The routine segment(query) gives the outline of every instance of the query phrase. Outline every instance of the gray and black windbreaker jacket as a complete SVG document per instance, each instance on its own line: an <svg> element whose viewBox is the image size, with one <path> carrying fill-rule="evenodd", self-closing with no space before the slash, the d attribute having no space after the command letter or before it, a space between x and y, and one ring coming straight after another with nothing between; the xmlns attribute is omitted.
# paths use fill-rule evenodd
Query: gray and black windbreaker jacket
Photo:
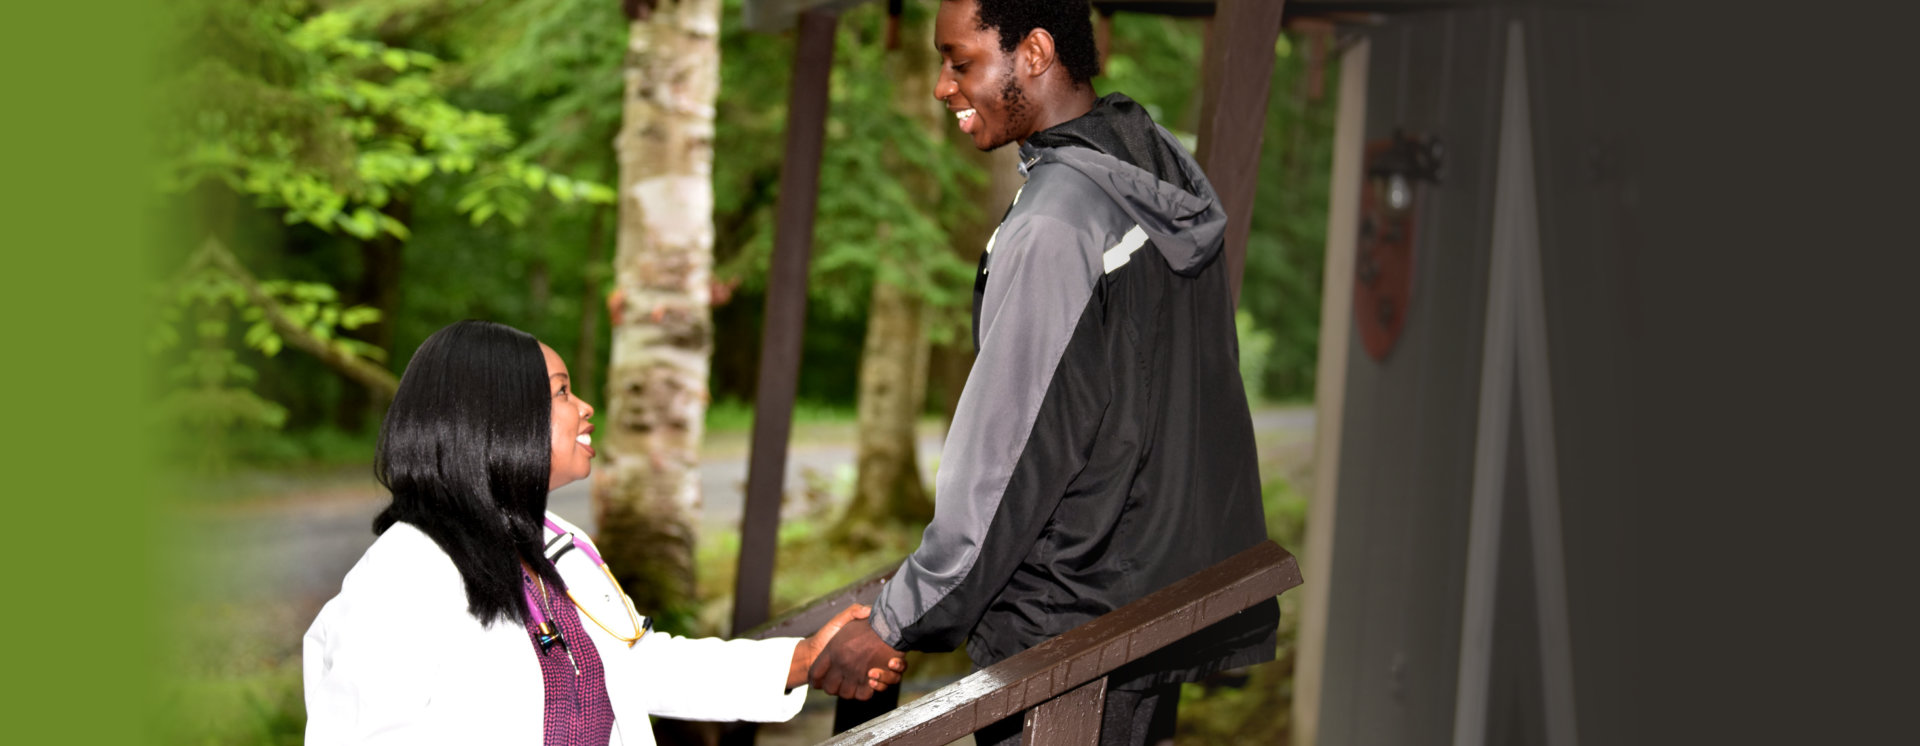
<svg viewBox="0 0 1920 746"><path fill-rule="evenodd" d="M1240 552L1266 538L1253 432L1241 377L1223 244L1225 214L1196 162L1130 98L1112 93L1086 115L1034 135L1020 148L1026 181L987 247L976 279L974 325L977 358L963 390L937 470L936 512L919 546L879 593L871 623L883 641L898 649L949 651L964 641L975 665L988 666ZM1117 688L1196 679L1209 672L1273 659L1279 610L1271 598L1115 673Z"/></svg>

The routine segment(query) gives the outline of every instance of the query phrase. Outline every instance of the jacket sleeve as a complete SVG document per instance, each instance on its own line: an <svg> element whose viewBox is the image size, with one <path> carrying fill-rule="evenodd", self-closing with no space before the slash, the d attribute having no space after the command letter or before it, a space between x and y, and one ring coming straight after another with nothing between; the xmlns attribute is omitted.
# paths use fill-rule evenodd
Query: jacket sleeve
<svg viewBox="0 0 1920 746"><path fill-rule="evenodd" d="M786 691L786 682L794 649L800 638L778 638L766 640L728 640L713 638L686 638L653 631L613 663L636 668L631 678L641 689L651 715L687 720L777 722L789 720L801 711L807 689L805 685Z"/></svg>
<svg viewBox="0 0 1920 746"><path fill-rule="evenodd" d="M948 650L958 647L1029 552L1062 496L1067 481L1084 465L1091 440L1105 409L1111 381L1095 376L1073 381L1056 381L1056 372L1080 326L1099 323L1100 304L1090 302L1102 272L1096 235L1061 219L1028 211L1011 213L989 244L986 284L978 315L978 354L961 396L943 451L936 481L936 510L920 544L879 593L871 623L882 640L899 650Z"/></svg>

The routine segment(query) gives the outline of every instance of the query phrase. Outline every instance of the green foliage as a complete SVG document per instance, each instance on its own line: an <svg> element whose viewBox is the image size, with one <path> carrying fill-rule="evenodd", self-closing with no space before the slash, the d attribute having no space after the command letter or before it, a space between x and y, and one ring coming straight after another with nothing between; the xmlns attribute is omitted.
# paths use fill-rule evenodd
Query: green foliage
<svg viewBox="0 0 1920 746"><path fill-rule="evenodd" d="M187 0L169 7L168 63L159 70L156 87L165 103L159 134L161 191L175 196L189 226L173 243L190 246L213 236L231 245L236 258L266 276L300 279L260 284L294 322L336 349L361 358L385 363L389 349L341 333L377 323L391 325L397 363L430 331L465 316L486 316L524 327L571 354L581 312L577 304L563 304L565 340L539 327L543 308L478 308L469 300L445 315L411 313L470 293L476 267L534 266L534 274L544 276L542 241L580 237L594 212L609 211L615 192L598 179L612 175L612 167L572 168L611 161L603 136L590 149L574 141L574 154L591 151L595 157L559 157L526 144L558 145L551 133L527 139L514 125L528 120L525 103L489 94L463 56L492 53L486 41L513 36L495 24L525 19L524 3L505 10L469 0L263 0ZM180 356L221 381L168 392L169 412L192 419L200 430L314 425L354 385L313 361L277 356L284 343L242 293L230 293L212 323L235 323L235 333L192 336L208 350ZM393 254L405 240L416 246L407 259L409 289L388 316L340 299L370 302L362 246ZM214 306L188 302L162 291L172 321L197 324ZM597 34L624 39L625 23L610 6ZM618 122L618 92L593 111ZM580 271L554 272L551 280L582 288ZM529 283L520 282L501 297L525 302ZM623 45L593 52L617 65ZM489 62L527 65L521 57L488 56ZM269 215L280 230L260 228L254 215ZM538 237L497 227L543 229Z"/></svg>
<svg viewBox="0 0 1920 746"><path fill-rule="evenodd" d="M478 185L510 201L517 192L532 200L540 190L563 198L570 189L576 198L526 213L519 230L503 231L471 220L481 205L466 186L432 179L418 192L413 222L419 234L410 242L405 294L396 313L394 350L399 360L439 327L462 318L485 318L510 324L534 334L566 357L584 394L597 405L603 403L597 377L585 374L605 364L610 340L604 323L583 343L586 321L601 321L603 294L610 290L615 223L614 190L618 175L613 142L621 124L628 23L618 4L591 0L524 0L508 3L467 0L361 0L380 11L384 33L404 36L442 53L452 101L502 116L518 139L509 156L515 161L540 167L515 173L511 165Z"/></svg>
<svg viewBox="0 0 1920 746"><path fill-rule="evenodd" d="M1240 305L1274 338L1263 383L1265 393L1274 400L1309 399L1315 391L1328 204L1331 186L1333 137L1338 71L1331 58L1326 65L1322 99L1308 100L1308 77L1313 72L1300 43L1290 43L1275 62L1252 222Z"/></svg>
<svg viewBox="0 0 1920 746"><path fill-rule="evenodd" d="M1263 507L1266 516L1269 538L1291 550L1297 550L1304 546L1306 520L1308 505L1307 497L1299 492L1289 480L1276 477L1265 484L1262 491Z"/></svg>
<svg viewBox="0 0 1920 746"><path fill-rule="evenodd" d="M815 228L809 297L831 316L845 318L863 316L875 280L910 290L934 308L959 308L970 301L972 269L952 252L950 230L971 214L971 194L985 184L984 176L942 138L899 107L884 45L885 8L871 3L848 11L839 20ZM785 110L792 55L791 39L751 34L738 25L737 2L729 2L722 35L723 89L717 120L715 178L720 277L741 282L743 290L762 293L771 255L774 199L784 143ZM909 13L928 13L932 10L909 3ZM959 329L936 329L943 336L958 333Z"/></svg>
<svg viewBox="0 0 1920 746"><path fill-rule="evenodd" d="M1113 16L1109 53L1104 70L1093 81L1096 91L1102 94L1119 91L1139 102L1156 122L1188 141L1198 126L1200 99L1199 72L1204 55L1204 20L1137 13L1118 13Z"/></svg>
<svg viewBox="0 0 1920 746"><path fill-rule="evenodd" d="M159 697L168 708L159 728L162 742L206 746L296 746L303 743L306 720L300 664L298 657L257 671L220 676L192 677L171 683Z"/></svg>
<svg viewBox="0 0 1920 746"><path fill-rule="evenodd" d="M357 474L368 461L377 446L377 431L348 432L331 425L321 425L310 428L288 429L267 436L238 439L231 444L229 455L233 460L257 469L274 473L308 473L333 467L353 468ZM218 501L218 495L208 495L209 501Z"/></svg>
<svg viewBox="0 0 1920 746"><path fill-rule="evenodd" d="M1239 355L1239 370L1250 406L1258 406L1264 402L1264 383L1274 341L1272 335L1259 328L1251 313L1245 310L1237 310L1235 316Z"/></svg>
<svg viewBox="0 0 1920 746"><path fill-rule="evenodd" d="M754 420L753 403L732 397L726 397L713 401L706 410L705 430L709 433L751 432ZM792 414L792 423L796 426L824 424L852 424L858 421L857 411L847 406L827 401L800 399L795 404Z"/></svg>
<svg viewBox="0 0 1920 746"><path fill-rule="evenodd" d="M302 693L300 634L318 607L304 608L306 604L239 601L209 591L202 581L190 581L181 587L167 586L169 605L148 624L159 629L166 644L155 652L167 675L154 695L158 709L154 735L157 743L229 746L302 743L306 717ZM190 552L175 552L169 584L186 579L185 568L195 566ZM191 535L204 542L204 532Z"/></svg>
<svg viewBox="0 0 1920 746"><path fill-rule="evenodd" d="M286 423L287 409L256 394L251 387L258 379L258 370L242 361L236 345L270 358L282 351L284 339L267 315L277 312L284 323L347 356L379 361L384 351L338 333L380 320L379 311L365 306L343 306L334 288L324 284L281 281L259 283L249 292L250 279L233 274L221 260L231 257L216 242L209 242L177 280L155 289L156 314L148 338L149 353L166 362L166 386L154 413L165 424L183 429L188 436L175 442L202 472L223 470L229 433L278 429Z"/></svg>
<svg viewBox="0 0 1920 746"><path fill-rule="evenodd" d="M524 0L513 3L483 3L459 15L458 38L475 88L495 90L523 103L505 109L524 137L516 152L521 157L598 182L615 183L618 172L610 145L621 124L624 78L621 69L627 47L629 25L618 3L595 0Z"/></svg>
<svg viewBox="0 0 1920 746"><path fill-rule="evenodd" d="M515 225L523 223L532 205L528 195L546 189L562 201L611 201L611 190L590 187L510 155L516 139L504 117L454 105L445 80L436 75L442 61L431 54L366 37L379 16L366 7L318 9L297 0L242 4L231 0L202 0L177 11L211 29L211 40L185 61L183 71L167 83L177 101L164 128L167 157L161 188L180 193L211 179L280 212L287 223L305 223L367 241L383 234L404 240L411 234L405 222L382 210L436 173L467 176L468 187L458 206L478 224L497 214Z"/></svg>
<svg viewBox="0 0 1920 746"><path fill-rule="evenodd" d="M896 564L914 548L919 533L899 527L879 532L873 545L857 547L820 540L832 527L834 509L845 504L853 486L853 473L850 466L835 475L806 471L802 493L785 497L803 503L802 515L783 517L778 532L772 604L774 618L884 567ZM738 530L727 529L703 534L696 557L701 626L696 628L709 635L722 632L731 613L731 601L740 547Z"/></svg>

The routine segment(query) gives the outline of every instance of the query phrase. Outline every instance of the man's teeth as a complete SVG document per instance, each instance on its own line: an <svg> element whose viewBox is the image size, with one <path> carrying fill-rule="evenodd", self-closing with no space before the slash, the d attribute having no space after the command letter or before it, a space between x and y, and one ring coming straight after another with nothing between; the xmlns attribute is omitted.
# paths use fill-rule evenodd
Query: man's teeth
<svg viewBox="0 0 1920 746"><path fill-rule="evenodd" d="M974 109L968 109L955 112L956 119L963 122L972 117L975 113Z"/></svg>
<svg viewBox="0 0 1920 746"><path fill-rule="evenodd" d="M576 441L580 444L590 446L591 444L591 438L590 434L582 433L576 437Z"/></svg>

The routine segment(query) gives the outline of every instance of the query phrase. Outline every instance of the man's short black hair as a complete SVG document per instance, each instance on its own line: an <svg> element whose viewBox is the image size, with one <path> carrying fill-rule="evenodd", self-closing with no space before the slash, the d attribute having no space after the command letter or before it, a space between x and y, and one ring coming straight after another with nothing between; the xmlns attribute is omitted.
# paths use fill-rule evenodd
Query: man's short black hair
<svg viewBox="0 0 1920 746"><path fill-rule="evenodd" d="M976 4L980 28L984 30L998 30L1001 52L1011 52L1034 28L1044 28L1053 37L1057 56L1076 83L1085 83L1100 73L1100 64L1091 22L1091 12L1088 0L973 0Z"/></svg>

